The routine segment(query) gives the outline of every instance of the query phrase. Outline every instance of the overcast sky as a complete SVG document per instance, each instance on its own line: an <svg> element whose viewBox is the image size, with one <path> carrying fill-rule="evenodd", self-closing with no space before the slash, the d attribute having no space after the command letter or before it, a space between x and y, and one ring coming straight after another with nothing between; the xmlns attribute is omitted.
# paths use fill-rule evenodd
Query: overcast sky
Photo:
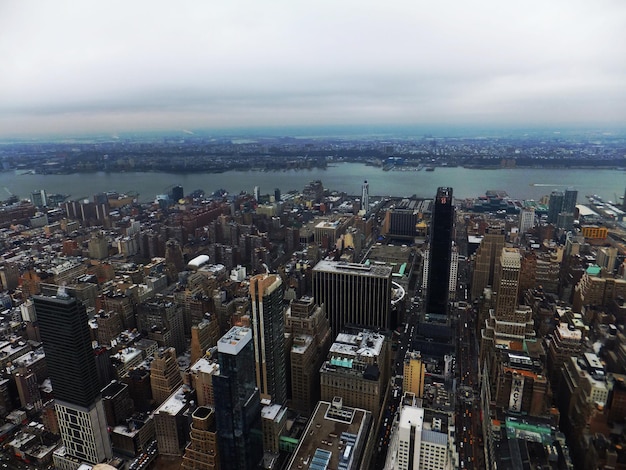
<svg viewBox="0 0 626 470"><path fill-rule="evenodd" d="M97 132L112 133L128 130L340 125L478 125L619 127L626 125L626 0L548 0L516 2L500 0L299 1L295 0L129 1L4 0L0 2L0 135Z"/></svg>

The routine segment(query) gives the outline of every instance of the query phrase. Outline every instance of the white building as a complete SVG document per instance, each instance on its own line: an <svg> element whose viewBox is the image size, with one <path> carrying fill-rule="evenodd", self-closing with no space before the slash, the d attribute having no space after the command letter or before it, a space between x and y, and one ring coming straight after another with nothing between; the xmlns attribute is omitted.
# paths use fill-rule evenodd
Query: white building
<svg viewBox="0 0 626 470"><path fill-rule="evenodd" d="M535 207L526 207L521 211L520 218L519 229L521 233L524 233L535 226Z"/></svg>
<svg viewBox="0 0 626 470"><path fill-rule="evenodd" d="M398 441L394 469L405 470L445 469L450 467L448 460L448 435L437 428L436 423L424 422L424 409L416 406L405 406L401 411L397 431Z"/></svg>

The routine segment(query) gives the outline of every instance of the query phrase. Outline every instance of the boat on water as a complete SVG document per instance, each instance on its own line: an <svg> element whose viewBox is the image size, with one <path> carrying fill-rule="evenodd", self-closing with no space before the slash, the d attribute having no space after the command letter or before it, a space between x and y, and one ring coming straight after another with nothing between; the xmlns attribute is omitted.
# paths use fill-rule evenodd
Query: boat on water
<svg viewBox="0 0 626 470"><path fill-rule="evenodd" d="M429 166L425 168L425 171L430 172L431 172L435 171L435 167L431 166Z"/></svg>

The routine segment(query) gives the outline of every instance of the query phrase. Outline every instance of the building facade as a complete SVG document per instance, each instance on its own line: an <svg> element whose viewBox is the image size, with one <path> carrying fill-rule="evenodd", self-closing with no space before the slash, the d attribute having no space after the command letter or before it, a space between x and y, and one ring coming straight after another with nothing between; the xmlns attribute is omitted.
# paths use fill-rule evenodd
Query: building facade
<svg viewBox="0 0 626 470"><path fill-rule="evenodd" d="M48 371L53 387L59 429L65 450L55 454L54 459L55 466L60 469L74 469L84 462L96 464L112 458L112 450L107 431L106 416L100 393L93 348L91 342L87 313L83 305L60 290L56 297L35 296L33 300L46 356Z"/></svg>
<svg viewBox="0 0 626 470"><path fill-rule="evenodd" d="M254 276L250 279L250 293L252 301L252 322L257 386L263 399L267 399L275 403L284 404L287 399L287 385L285 347L285 309L283 304L284 288L281 278L273 273Z"/></svg>
<svg viewBox="0 0 626 470"><path fill-rule="evenodd" d="M314 297L320 305L324 304L334 338L346 324L350 324L366 326L376 328L389 328L390 322L392 268L384 265L370 265L323 260L313 268L313 289Z"/></svg>

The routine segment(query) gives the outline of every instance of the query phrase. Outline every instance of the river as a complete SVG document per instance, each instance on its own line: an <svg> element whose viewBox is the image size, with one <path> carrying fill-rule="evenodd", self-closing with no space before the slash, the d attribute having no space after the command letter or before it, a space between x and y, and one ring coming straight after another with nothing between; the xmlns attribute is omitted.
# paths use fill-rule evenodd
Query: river
<svg viewBox="0 0 626 470"><path fill-rule="evenodd" d="M596 194L607 200L615 200L623 195L626 187L626 170L554 169L498 169L494 170L438 167L433 171L382 171L382 169L357 163L334 163L325 169L289 170L278 172L249 171L241 172L179 174L173 173L111 173L103 172L60 175L27 174L17 175L13 172L0 172L0 191L5 192L4 200L11 193L23 198L30 198L29 194L35 190L44 189L49 193L58 193L70 195L72 199L89 198L96 193L114 190L121 192L137 191L141 202L153 201L156 195L169 192L172 185L182 185L186 194L197 189L203 189L208 195L218 189L224 189L232 194L242 191L252 193L255 186L259 186L261 194L273 193L276 187L284 193L290 190L300 190L311 181L320 179L326 189L343 191L355 195L360 194L363 181L368 180L371 196L403 196L434 197L438 186L451 186L457 198L476 197L491 189L505 190L513 199L538 199L556 189L575 188L579 195L578 202L583 203L586 194Z"/></svg>

